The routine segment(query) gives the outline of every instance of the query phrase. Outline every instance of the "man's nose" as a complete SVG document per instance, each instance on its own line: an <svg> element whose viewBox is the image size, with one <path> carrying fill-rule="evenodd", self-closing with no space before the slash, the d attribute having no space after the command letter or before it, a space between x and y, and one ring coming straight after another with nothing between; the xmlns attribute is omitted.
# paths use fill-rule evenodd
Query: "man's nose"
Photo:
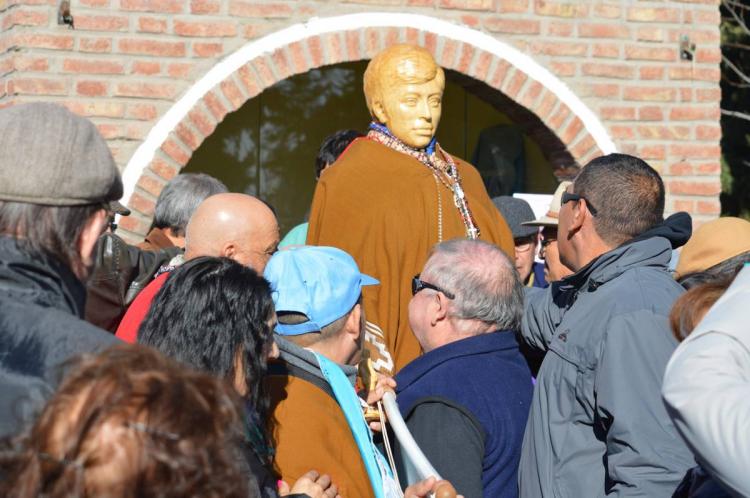
<svg viewBox="0 0 750 498"><path fill-rule="evenodd" d="M428 121L432 121L432 115L430 111L430 106L428 100L424 99L419 102L418 109L419 117Z"/></svg>

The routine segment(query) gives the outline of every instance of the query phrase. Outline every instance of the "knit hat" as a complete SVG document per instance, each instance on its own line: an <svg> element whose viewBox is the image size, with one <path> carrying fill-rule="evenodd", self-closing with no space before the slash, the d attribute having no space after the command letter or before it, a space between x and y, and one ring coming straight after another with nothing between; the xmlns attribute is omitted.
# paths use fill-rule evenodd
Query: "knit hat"
<svg viewBox="0 0 750 498"><path fill-rule="evenodd" d="M720 263L750 250L750 222L736 217L722 217L704 224L699 227L682 249L676 269L676 274L678 278L682 277L688 274L706 270Z"/></svg>
<svg viewBox="0 0 750 498"><path fill-rule="evenodd" d="M537 233L538 229L534 227L524 226L523 222L534 221L534 213L530 206L525 200L508 196L501 196L491 199L508 224L514 239L528 237Z"/></svg>
<svg viewBox="0 0 750 498"><path fill-rule="evenodd" d="M59 105L48 103L29 103L16 105L0 110L0 200L57 206L73 206L118 200L123 194L123 185L119 172L106 143L92 122L76 115Z"/></svg>
<svg viewBox="0 0 750 498"><path fill-rule="evenodd" d="M533 221L523 223L524 225L533 226L554 227L558 227L558 219L561 206L561 200L563 192L565 192L568 186L573 183L569 181L562 181L559 185L554 194L547 213L540 218Z"/></svg>

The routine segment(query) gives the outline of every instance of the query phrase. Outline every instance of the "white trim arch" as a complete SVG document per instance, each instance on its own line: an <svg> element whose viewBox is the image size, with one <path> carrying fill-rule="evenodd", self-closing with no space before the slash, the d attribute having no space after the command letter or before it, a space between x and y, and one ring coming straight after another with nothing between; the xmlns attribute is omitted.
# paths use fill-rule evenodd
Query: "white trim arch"
<svg viewBox="0 0 750 498"><path fill-rule="evenodd" d="M601 121L582 100L569 89L566 84L532 58L510 45L482 32L430 16L399 13L360 13L324 18L313 18L306 22L293 25L248 43L219 62L187 90L158 121L127 163L123 173L124 192L123 199L129 201L142 174L154 158L156 152L164 143L170 134L201 99L216 86L228 78L246 64L256 58L295 43L320 35L369 28L416 28L420 31L473 46L477 49L487 52L524 72L529 78L538 82L569 108L574 115L579 118L601 152L606 153L616 152L616 147Z"/></svg>

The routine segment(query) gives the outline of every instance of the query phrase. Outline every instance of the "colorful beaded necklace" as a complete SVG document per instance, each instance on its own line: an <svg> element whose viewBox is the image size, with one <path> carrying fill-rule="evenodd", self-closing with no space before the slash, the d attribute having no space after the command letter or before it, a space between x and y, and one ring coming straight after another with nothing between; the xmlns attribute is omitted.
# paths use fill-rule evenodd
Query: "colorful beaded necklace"
<svg viewBox="0 0 750 498"><path fill-rule="evenodd" d="M461 180L456 165L451 156L443 151L434 137L425 149L415 149L407 145L393 135L387 127L381 124L372 122L369 126L368 138L378 142L394 150L411 156L430 169L436 181L438 196L438 241L442 241L442 206L439 182L452 192L455 206L458 210L466 229L466 236L471 239L478 239L480 231L470 210L469 205L461 184Z"/></svg>

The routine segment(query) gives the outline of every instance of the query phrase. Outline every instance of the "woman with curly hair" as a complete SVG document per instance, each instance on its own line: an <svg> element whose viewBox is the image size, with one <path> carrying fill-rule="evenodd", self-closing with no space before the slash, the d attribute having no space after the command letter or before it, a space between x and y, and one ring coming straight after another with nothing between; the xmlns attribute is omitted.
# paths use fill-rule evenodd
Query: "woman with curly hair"
<svg viewBox="0 0 750 498"><path fill-rule="evenodd" d="M236 394L216 377L184 368L151 349L136 345L125 345L112 348L96 356L86 356L78 361L32 427L15 441L7 442L0 455L0 495L9 498L135 498L256 498L252 484L237 461L234 450L244 431L242 402Z"/></svg>
<svg viewBox="0 0 750 498"><path fill-rule="evenodd" d="M155 298L138 334L138 342L155 348L170 357L196 369L211 373L223 379L245 399L248 414L244 460L257 479L260 495L265 498L278 496L276 479L272 470L273 445L266 428L269 400L263 381L267 366L267 359L279 355L273 339L275 315L269 282L252 269L227 258L201 257L190 260L175 270ZM291 492L333 498L337 495L337 489L328 476L312 472L301 478L292 487ZM282 484L283 491L289 493L286 484Z"/></svg>

